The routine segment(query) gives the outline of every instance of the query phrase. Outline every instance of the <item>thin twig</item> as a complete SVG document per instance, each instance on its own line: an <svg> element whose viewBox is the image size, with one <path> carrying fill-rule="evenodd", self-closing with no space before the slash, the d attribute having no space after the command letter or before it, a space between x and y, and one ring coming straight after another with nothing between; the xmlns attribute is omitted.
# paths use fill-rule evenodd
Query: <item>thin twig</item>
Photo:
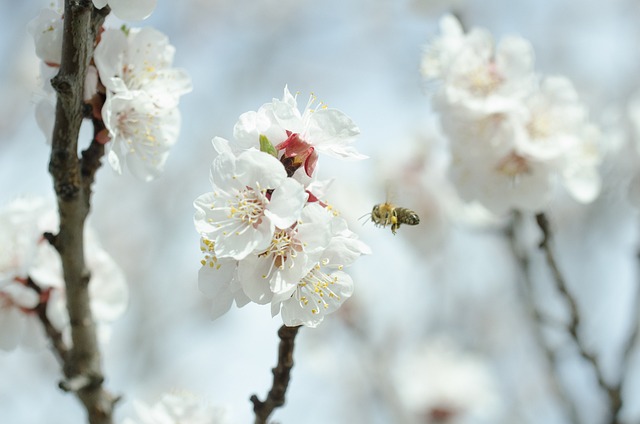
<svg viewBox="0 0 640 424"><path fill-rule="evenodd" d="M294 364L293 359L294 342L300 326L292 327L288 327L283 325L278 332L280 340L278 352L278 362L276 367L272 369L273 377L273 383L265 401L260 401L256 395L252 395L250 399L254 406L255 420L255 424L266 424L269 417L273 410L285 404L285 396L290 380L290 373Z"/></svg>
<svg viewBox="0 0 640 424"><path fill-rule="evenodd" d="M50 289L46 289L44 290L30 278L27 278L26 282L26 286L34 290L39 296L39 302L33 310L35 312L43 326L48 338L52 342L52 347L57 358L63 366L67 360L68 348L63 340L62 333L53 326L46 313L50 294Z"/></svg>
<svg viewBox="0 0 640 424"><path fill-rule="evenodd" d="M566 327L578 350L581 356L591 364L600 387L607 395L609 405L610 417L609 424L619 424L617 416L622 407L621 383L611 384L607 383L601 366L595 354L588 349L579 331L581 323L580 316L576 300L571 294L556 261L554 251L551 245L552 232L546 214L540 213L536 215L536 221L542 233L543 237L539 245L545 254L546 260L553 275L555 284L558 291L569 306L570 320Z"/></svg>
<svg viewBox="0 0 640 424"><path fill-rule="evenodd" d="M88 67L92 56L98 31L110 9L97 11L90 0L65 0L62 51L59 73L50 81L57 94L56 114L49 167L57 196L60 219L60 228L58 234L47 237L60 254L65 282L67 306L71 328L72 347L68 352L63 370L67 380L60 386L74 392L83 404L91 424L112 424L113 405L118 400L103 388L103 376L96 332L96 325L91 312L88 286L90 277L85 263L83 237L85 221L90 209L90 192L87 188L86 175L90 174L92 179L94 174L82 168L82 163L78 155L78 136L84 113L84 85Z"/></svg>
<svg viewBox="0 0 640 424"><path fill-rule="evenodd" d="M533 327L534 335L537 341L538 345L542 350L547 361L548 370L547 374L552 388L566 411L570 423L575 424L579 424L580 420L577 412L576 405L571 400L567 392L565 387L558 377L558 373L559 365L557 357L557 353L547 342L542 332L542 328L551 321L539 310L535 302L533 286L529 272L529 258L519 250L517 243L517 237L516 232L522 218L519 212L515 212L514 216L506 232L511 250L519 266L520 278L526 291L523 297L529 310L534 322ZM554 319L552 324L558 324Z"/></svg>
<svg viewBox="0 0 640 424"><path fill-rule="evenodd" d="M640 337L640 284L637 283L635 288L634 307L634 313L632 316L632 325L628 337L623 345L620 372L616 385L614 387L617 395L620 399L618 407L613 418L617 420L617 415L622 406L622 390L626 382L627 371L629 370L632 357L632 355ZM636 256L640 259L640 253ZM617 423L617 421L612 421L612 423Z"/></svg>
<svg viewBox="0 0 640 424"><path fill-rule="evenodd" d="M94 137L89 147L82 152L81 167L81 173L83 181L83 188L86 194L89 196L91 195L91 186L94 181L96 172L101 167L101 160L105 152L105 145L97 140L97 135L106 129L104 123L101 119L92 118L92 120L94 131Z"/></svg>

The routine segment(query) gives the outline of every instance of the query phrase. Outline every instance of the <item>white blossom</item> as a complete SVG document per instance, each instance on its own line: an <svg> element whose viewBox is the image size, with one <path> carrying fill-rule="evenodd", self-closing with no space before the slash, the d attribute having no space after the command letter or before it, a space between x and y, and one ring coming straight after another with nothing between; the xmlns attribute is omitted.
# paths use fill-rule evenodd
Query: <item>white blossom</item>
<svg viewBox="0 0 640 424"><path fill-rule="evenodd" d="M41 10L38 16L28 23L28 29L33 37L37 56L49 66L59 66L61 61L62 47L63 18L61 13L52 9L45 8Z"/></svg>
<svg viewBox="0 0 640 424"><path fill-rule="evenodd" d="M431 423L461 424L502 422L503 414L503 406L495 379L486 363L478 356L460 350L448 339L436 339L402 355L393 369L394 383L401 403L416 422Z"/></svg>
<svg viewBox="0 0 640 424"><path fill-rule="evenodd" d="M435 47L437 59L433 59L429 53L425 56L427 64L433 62L439 64L430 66L423 63L423 71L426 78L439 78L442 86L438 94L436 105L441 108L462 107L484 113L492 113L508 111L518 106L517 101L527 96L534 86L535 78L533 71L533 50L529 42L519 37L506 37L495 46L490 33L482 29L473 29L462 38L454 17L448 16L442 19L442 27L449 32L439 42Z"/></svg>
<svg viewBox="0 0 640 424"><path fill-rule="evenodd" d="M108 96L103 107L102 112L105 126L109 133L112 142L108 146L108 162L116 172L121 173L125 164L134 175L142 180L149 181L158 176L162 171L169 154L170 147L174 145L178 138L181 121L180 111L176 108L162 109L157 107L146 91L128 91L120 94Z"/></svg>
<svg viewBox="0 0 640 424"><path fill-rule="evenodd" d="M282 301L281 313L284 324L288 326L304 325L313 328L322 322L325 316L335 311L352 295L354 288L352 279L349 275L341 271L330 272L322 269L320 262L305 276L301 279L291 296L286 300Z"/></svg>
<svg viewBox="0 0 640 424"><path fill-rule="evenodd" d="M238 148L258 147L261 134L265 136L275 147L279 152L280 157L292 158L296 166L304 166L308 175L312 176L317 160L317 152L342 159L353 160L358 160L366 158L351 145L360 133L359 129L347 115L340 111L322 104L316 105L317 98L312 95L302 113L298 108L296 97L285 86L283 99L274 99L260 107L258 111L247 112L240 117L234 128L234 137L238 143Z"/></svg>
<svg viewBox="0 0 640 424"><path fill-rule="evenodd" d="M203 254L202 265L198 275L198 285L201 292L206 296L212 300L211 311L211 318L215 319L221 316L227 312L235 301L237 307L242 307L247 304L250 300L242 289L236 274L238 262L234 259L230 258L217 258L215 251L214 243L205 237L201 237L201 250Z"/></svg>
<svg viewBox="0 0 640 424"><path fill-rule="evenodd" d="M249 256L239 263L238 270L238 277L246 294L254 301L259 303L264 299L270 299L270 294L277 294L289 291L296 286L302 277L307 274L319 258L320 253L328 246L331 235L328 217L322 221L323 212L319 213L313 209L324 209L319 204L313 203L305 206L297 223L288 228L276 230L269 245L264 250L254 255Z"/></svg>
<svg viewBox="0 0 640 424"><path fill-rule="evenodd" d="M41 304L45 305L47 318L57 330L61 331L68 342L70 334L66 307L65 288L61 262L58 252L43 237L43 232L57 232L58 220L53 206L38 198L24 198L13 201L0 214L0 238L1 242L0 270L0 347L10 349L19 344L34 346L43 346L44 339L41 325L34 309ZM91 273L89 288L92 312L103 335L107 335L106 324L118 318L126 309L128 292L123 273L111 258L99 245L95 234L89 226L85 232L85 250L87 266Z"/></svg>
<svg viewBox="0 0 640 424"><path fill-rule="evenodd" d="M97 9L101 9L108 5L113 13L115 15L119 18L124 20L135 21L146 19L152 13L155 8L157 0L93 0L93 4Z"/></svg>
<svg viewBox="0 0 640 424"><path fill-rule="evenodd" d="M308 106L302 114L298 111L295 98L286 89L284 98L264 105L256 112L243 113L234 128L234 141L230 142L220 137L215 137L212 142L215 152L210 174L213 191L199 196L194 202L194 224L201 237L201 249L204 256L198 278L200 290L212 300L212 315L214 319L228 311L234 302L240 308L250 301L259 304L271 304L272 316L281 312L285 325L317 326L327 314L336 310L353 293L353 280L341 270L362 254L370 253L369 248L359 240L332 208L322 200L331 181L320 181L314 172L318 151L340 152L352 158L361 158L349 144L358 131L352 121L339 111L314 111Z"/></svg>
<svg viewBox="0 0 640 424"><path fill-rule="evenodd" d="M339 217L333 217L329 225L332 237L327 247L321 254L319 259L291 291L275 295L272 304L272 316L281 313L284 324L288 326L303 325L310 327L315 327L322 322L325 316L335 311L352 295L354 287L352 278L343 271L344 267L350 265L363 254L371 254L369 247L358 239L356 235L347 228L346 221Z"/></svg>
<svg viewBox="0 0 640 424"><path fill-rule="evenodd" d="M588 120L588 113L571 82L567 78L556 76L541 78L533 72L533 49L526 40L513 36L504 38L496 45L487 30L475 28L464 34L458 21L450 14L441 19L442 35L427 47L422 66L423 74L427 79L439 83L434 87L433 100L444 135L449 139L452 160L449 173L461 197L467 201L477 201L496 214L503 214L512 209L539 211L544 209L560 187L564 187L573 198L582 203L593 201L600 191L600 177L597 169L601 160L599 132Z"/></svg>
<svg viewBox="0 0 640 424"><path fill-rule="evenodd" d="M202 195L195 200L194 205L196 209L195 224L198 231L214 242L217 256L222 257L231 257L238 260L243 259L254 251L266 249L271 242L276 227L283 229L293 225L299 217L307 197L303 187L297 182L287 177L283 165L271 155L255 150L248 150L236 156L230 151L221 152L214 160L211 169L211 180L213 191Z"/></svg>
<svg viewBox="0 0 640 424"><path fill-rule="evenodd" d="M118 29L108 29L102 33L94 54L94 59L102 82L107 89L108 93L119 94L129 91L145 91L157 106L161 108L176 107L180 96L191 91L191 81L186 71L172 67L175 52L175 48L170 44L167 36L151 27L132 28L125 31Z"/></svg>
<svg viewBox="0 0 640 424"><path fill-rule="evenodd" d="M26 286L24 282L20 280L14 280L4 285L0 290L0 349L5 350L11 350L19 345L23 345L31 347L43 347L44 335L42 327L36 316L35 309L40 302L40 295L30 288Z"/></svg>
<svg viewBox="0 0 640 424"><path fill-rule="evenodd" d="M520 136L515 138L514 142L518 152L540 160L548 160L557 158L571 151L581 144L582 130L586 123L587 113L586 107L581 103L571 81L565 77L546 77L542 82L540 89L528 98L525 103L528 111L528 116L524 126L525 131Z"/></svg>
<svg viewBox="0 0 640 424"><path fill-rule="evenodd" d="M221 407L217 407L204 401L191 393L180 392L164 394L159 401L150 406L137 400L134 400L134 406L136 413L136 418L125 418L122 424L225 424L229 422L227 416L226 410Z"/></svg>
<svg viewBox="0 0 640 424"><path fill-rule="evenodd" d="M167 36L152 28L120 30L113 29L107 30L102 34L94 54L94 58L100 80L106 89L106 97L101 114L110 138L109 163L116 172L121 173L125 164L140 179L150 181L160 174L168 157L170 148L176 141L179 133L181 121L177 107L180 96L191 90L191 80L184 70L171 68L175 49L169 42Z"/></svg>

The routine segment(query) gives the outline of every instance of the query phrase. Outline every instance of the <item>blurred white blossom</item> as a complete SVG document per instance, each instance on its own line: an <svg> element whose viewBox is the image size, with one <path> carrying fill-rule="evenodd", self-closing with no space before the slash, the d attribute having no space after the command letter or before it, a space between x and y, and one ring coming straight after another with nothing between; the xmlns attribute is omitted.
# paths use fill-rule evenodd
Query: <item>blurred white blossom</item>
<svg viewBox="0 0 640 424"><path fill-rule="evenodd" d="M58 218L53 205L39 198L21 198L12 202L0 212L0 237L1 242L0 270L0 348L11 349L20 344L32 346L43 346L45 339L35 309L40 304L45 305L47 317L56 329L63 332L63 336L69 340L69 331L64 282L61 263L58 253L43 237L43 232L55 232L58 228ZM92 312L103 336L108 337L108 324L124 313L128 299L128 291L123 273L107 253L101 248L93 231L88 227L85 232L85 249L87 266L92 275L89 285Z"/></svg>
<svg viewBox="0 0 640 424"><path fill-rule="evenodd" d="M448 15L441 19L442 35L436 38L427 46L422 63L422 73L427 80L434 83L433 104L440 117L441 126L450 143L452 158L450 174L461 197L468 202L477 201L494 213L501 214L513 208L534 211L543 210L558 186L562 186L578 201L588 203L595 199L601 189L598 168L602 158L599 149L599 132L588 120L586 107L581 103L571 82L563 77L553 76L542 79L533 71L533 49L528 41L514 36L504 38L496 45L487 30L475 28L465 33L455 17Z"/></svg>
<svg viewBox="0 0 640 424"><path fill-rule="evenodd" d="M183 392L166 394L157 402L151 406L134 399L134 405L136 413L136 418L125 418L121 424L223 424L230 423L224 408L218 407L205 402L193 394Z"/></svg>
<svg viewBox="0 0 640 424"><path fill-rule="evenodd" d="M490 424L502 421L503 407L497 384L491 370L481 358L460 350L449 339L436 339L403 354L394 370L394 382L401 402L416 423L431 424Z"/></svg>
<svg viewBox="0 0 640 424"><path fill-rule="evenodd" d="M49 66L59 66L61 59L62 49L63 17L61 12L47 8L43 8L37 17L30 21L27 27L34 40L36 55L45 63Z"/></svg>

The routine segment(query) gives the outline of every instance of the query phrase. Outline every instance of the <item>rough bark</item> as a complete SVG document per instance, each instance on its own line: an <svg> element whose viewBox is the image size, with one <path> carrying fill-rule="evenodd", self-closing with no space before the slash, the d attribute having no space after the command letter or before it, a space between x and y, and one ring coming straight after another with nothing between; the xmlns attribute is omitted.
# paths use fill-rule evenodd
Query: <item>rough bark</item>
<svg viewBox="0 0 640 424"><path fill-rule="evenodd" d="M78 137L84 110L84 82L95 45L96 35L109 9L97 11L90 0L65 0L62 54L59 72L51 82L57 94L56 114L49 167L57 197L60 220L59 233L46 236L61 256L66 289L67 307L71 328L72 345L64 358L63 368L65 379L59 386L65 390L74 392L87 410L88 420L91 424L112 424L113 405L116 399L102 387L104 379L101 367L101 358L97 342L96 327L91 311L88 287L90 275L86 267L84 253L84 224L90 209L90 186L100 161L94 161L92 170L87 170L78 154Z"/></svg>

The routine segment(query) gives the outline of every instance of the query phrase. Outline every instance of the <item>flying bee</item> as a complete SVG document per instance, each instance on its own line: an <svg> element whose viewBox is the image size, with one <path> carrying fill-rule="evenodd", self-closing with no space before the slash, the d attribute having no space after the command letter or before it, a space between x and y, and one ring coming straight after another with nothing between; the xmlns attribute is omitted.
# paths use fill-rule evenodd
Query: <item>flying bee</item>
<svg viewBox="0 0 640 424"><path fill-rule="evenodd" d="M384 203L374 205L371 212L363 215L360 219L370 216L375 226L382 227L391 226L391 230L394 236L402 224L415 226L421 221L417 213L411 209L397 206L390 201L392 191L392 185L390 181L387 181L386 186L386 198Z"/></svg>
<svg viewBox="0 0 640 424"><path fill-rule="evenodd" d="M419 224L420 220L416 212L407 208L402 207L398 207L387 201L387 202L375 205L372 210L371 215L371 220L376 226L381 227L391 226L391 230L394 235L401 224L411 225L415 225Z"/></svg>

